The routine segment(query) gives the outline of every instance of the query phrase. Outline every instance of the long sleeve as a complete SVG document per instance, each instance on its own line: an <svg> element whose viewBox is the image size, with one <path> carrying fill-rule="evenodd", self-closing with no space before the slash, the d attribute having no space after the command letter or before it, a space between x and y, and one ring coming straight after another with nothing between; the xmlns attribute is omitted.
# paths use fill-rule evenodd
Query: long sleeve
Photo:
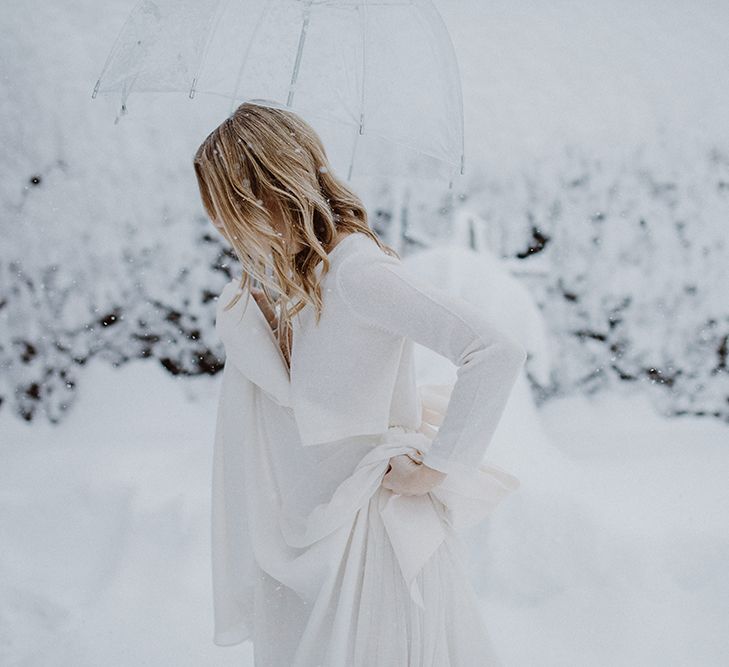
<svg viewBox="0 0 729 667"><path fill-rule="evenodd" d="M522 346L503 332L470 303L435 286L408 270L398 258L383 254L374 258L370 255L352 257L342 264L337 274L337 284L341 297L347 304L352 314L368 324L397 336L407 337L447 358L457 366L457 376L444 419L423 460L426 465L447 473L457 465L476 466L480 463L496 429L510 393L526 359L526 352Z"/></svg>
<svg viewBox="0 0 729 667"><path fill-rule="evenodd" d="M274 336L264 316L250 292L244 293L238 302L229 310L223 310L237 290L237 282L231 281L224 288L218 300L216 311L215 329L224 346L226 354L226 363L230 363L248 379L265 391L280 405L287 407L291 406L289 377L281 353Z"/></svg>

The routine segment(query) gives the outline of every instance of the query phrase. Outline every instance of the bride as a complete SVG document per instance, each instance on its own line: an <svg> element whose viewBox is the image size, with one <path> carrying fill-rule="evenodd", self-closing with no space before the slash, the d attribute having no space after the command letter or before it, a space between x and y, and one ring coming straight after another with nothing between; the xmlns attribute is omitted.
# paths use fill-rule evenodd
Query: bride
<svg viewBox="0 0 729 667"><path fill-rule="evenodd" d="M362 201L331 171L322 143L312 128L290 110L247 101L210 134L195 153L194 166L205 211L235 252L244 272L224 286L217 303L216 328L226 352L214 443L212 494L212 555L216 645L227 646L252 640L256 667L481 667L499 664L465 570L459 531L482 520L520 483L510 473L482 461L526 356L525 350L471 304L408 272L395 251L383 243L369 227ZM416 385L413 344L426 346L459 366L454 385Z"/></svg>

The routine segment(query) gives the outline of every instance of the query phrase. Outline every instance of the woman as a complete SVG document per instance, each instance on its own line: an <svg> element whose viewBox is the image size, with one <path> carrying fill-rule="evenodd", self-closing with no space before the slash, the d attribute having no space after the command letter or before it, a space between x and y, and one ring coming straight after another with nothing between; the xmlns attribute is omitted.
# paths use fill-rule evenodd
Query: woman
<svg viewBox="0 0 729 667"><path fill-rule="evenodd" d="M481 462L527 353L470 305L408 272L395 252L370 231L362 201L331 172L323 146L312 128L290 111L263 103L244 103L205 139L195 155L194 165L204 207L218 230L232 246L245 271L225 286L218 301L216 327L226 350L214 454L212 545L216 644L229 645L252 639L257 667L472 667L497 664L463 562L456 530L479 521L519 483L512 475ZM413 343L425 345L458 364L458 379L449 392L439 394L415 383Z"/></svg>

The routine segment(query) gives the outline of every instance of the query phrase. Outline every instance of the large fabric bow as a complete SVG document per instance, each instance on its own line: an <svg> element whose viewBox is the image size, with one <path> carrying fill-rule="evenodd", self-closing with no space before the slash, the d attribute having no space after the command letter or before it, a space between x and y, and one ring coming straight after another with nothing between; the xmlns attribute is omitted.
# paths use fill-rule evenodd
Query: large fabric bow
<svg viewBox="0 0 729 667"><path fill-rule="evenodd" d="M383 487L379 490L385 495L385 501L380 507L382 520L412 599L422 608L425 604L415 578L432 555L449 534L476 524L488 516L503 498L519 487L519 479L494 464L483 463L477 467L455 465L443 481L426 494L415 496L395 494ZM350 476L339 485L329 501L315 508L303 526L283 519L281 525L287 544L296 547L307 547L328 535L341 525L344 517L351 516L364 506L379 487L388 467L390 458L401 454L428 451L439 426L443 420L453 385L423 385L417 387L422 407L422 423L416 431L400 426L392 426L381 436L381 440L361 459ZM310 591L302 591L306 597L315 595L316 587L312 578ZM298 588L306 588L306 582L298 582Z"/></svg>
<svg viewBox="0 0 729 667"><path fill-rule="evenodd" d="M422 595L416 584L416 576L451 530L457 531L475 525L488 516L503 498L519 487L519 479L492 463L483 463L476 468L457 467L446 475L443 481L426 494L417 496L407 496L391 493L380 512L412 599L423 608ZM387 461L404 447L408 452L415 448L427 453L434 436L443 420L453 385L418 385L422 403L422 422L418 431L408 431L400 426L389 427L382 455L388 454Z"/></svg>

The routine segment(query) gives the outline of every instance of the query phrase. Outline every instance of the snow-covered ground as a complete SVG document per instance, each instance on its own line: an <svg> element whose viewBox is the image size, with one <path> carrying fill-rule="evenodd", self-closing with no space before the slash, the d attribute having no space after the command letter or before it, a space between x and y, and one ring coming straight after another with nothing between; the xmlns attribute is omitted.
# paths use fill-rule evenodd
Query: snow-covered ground
<svg viewBox="0 0 729 667"><path fill-rule="evenodd" d="M521 497L492 517L492 540L487 541L492 569L484 570L485 610L506 665L667 666L729 665L729 492L726 487L729 476L729 427L689 418L667 420L657 416L646 398L637 392L635 396L602 395L598 400L562 399L548 405L542 412L546 434L566 460L540 466L544 477L539 485L525 486Z"/></svg>
<svg viewBox="0 0 729 667"><path fill-rule="evenodd" d="M523 243L531 219L554 234L553 245L572 274L583 260L591 269L584 297L599 323L601 289L616 282L614 259L625 245L642 253L637 273L620 272L627 291L677 293L698 283L700 300L646 328L639 362L654 363L646 351L694 329L688 309L703 317L729 317L720 275L725 277L727 200L729 4L711 0L577 1L445 0L437 3L453 35L463 75L467 146L466 190L472 206L507 232L511 254ZM729 662L729 426L710 419L661 419L641 392L552 400L539 412L530 410L526 382L521 382L493 447L493 456L522 480L522 486L471 539L474 577L495 642L507 666L726 666ZM225 649L213 646L209 551L209 512L212 442L219 377L173 378L153 360L136 360L114 370L104 358L94 356L86 367L73 367L79 399L59 428L40 420L23 424L8 407L0 412L0 666L47 667L253 665L250 644ZM113 126L114 102L89 97L104 58L132 3L127 0L56 2L38 0L5 4L0 109L4 159L0 159L1 258L5 266L20 258L29 277L43 282L47 267L61 266L55 288L14 311L12 323L43 352L43 337L57 329L82 327L88 317L139 302L137 282L151 299L181 284L173 306L204 285L212 270L194 230L200 205L190 161L194 148L220 118L211 101L185 99L163 122L139 103L122 123ZM593 213L607 214L608 243L590 255L574 242ZM661 234L666 226L682 220L696 251L677 253ZM581 372L595 368L572 355L556 354L556 365ZM627 230L641 216L649 222L644 245L633 244ZM649 188L674 187L659 203L646 196L639 174ZM51 334L44 362L56 359ZM17 276L3 273L8 295ZM189 285L180 280L181 269L193 272ZM32 380L28 365L19 365L25 381ZM579 198L569 183L585 184Z"/></svg>
<svg viewBox="0 0 729 667"><path fill-rule="evenodd" d="M61 427L23 424L6 413L1 415L0 520L0 664L45 667L253 665L250 644L222 649L213 645L209 554L209 492L213 427L219 377L177 382L151 363L135 362L115 371L97 360L91 364L77 407ZM726 518L729 507L729 428L713 420L685 418L667 421L657 417L645 399L604 394L599 400L567 399L551 402L540 415L553 456L539 458L535 442L545 435L525 429L507 454L523 485L477 533L487 543L476 582L495 642L507 666L716 666L729 664L729 535Z"/></svg>

